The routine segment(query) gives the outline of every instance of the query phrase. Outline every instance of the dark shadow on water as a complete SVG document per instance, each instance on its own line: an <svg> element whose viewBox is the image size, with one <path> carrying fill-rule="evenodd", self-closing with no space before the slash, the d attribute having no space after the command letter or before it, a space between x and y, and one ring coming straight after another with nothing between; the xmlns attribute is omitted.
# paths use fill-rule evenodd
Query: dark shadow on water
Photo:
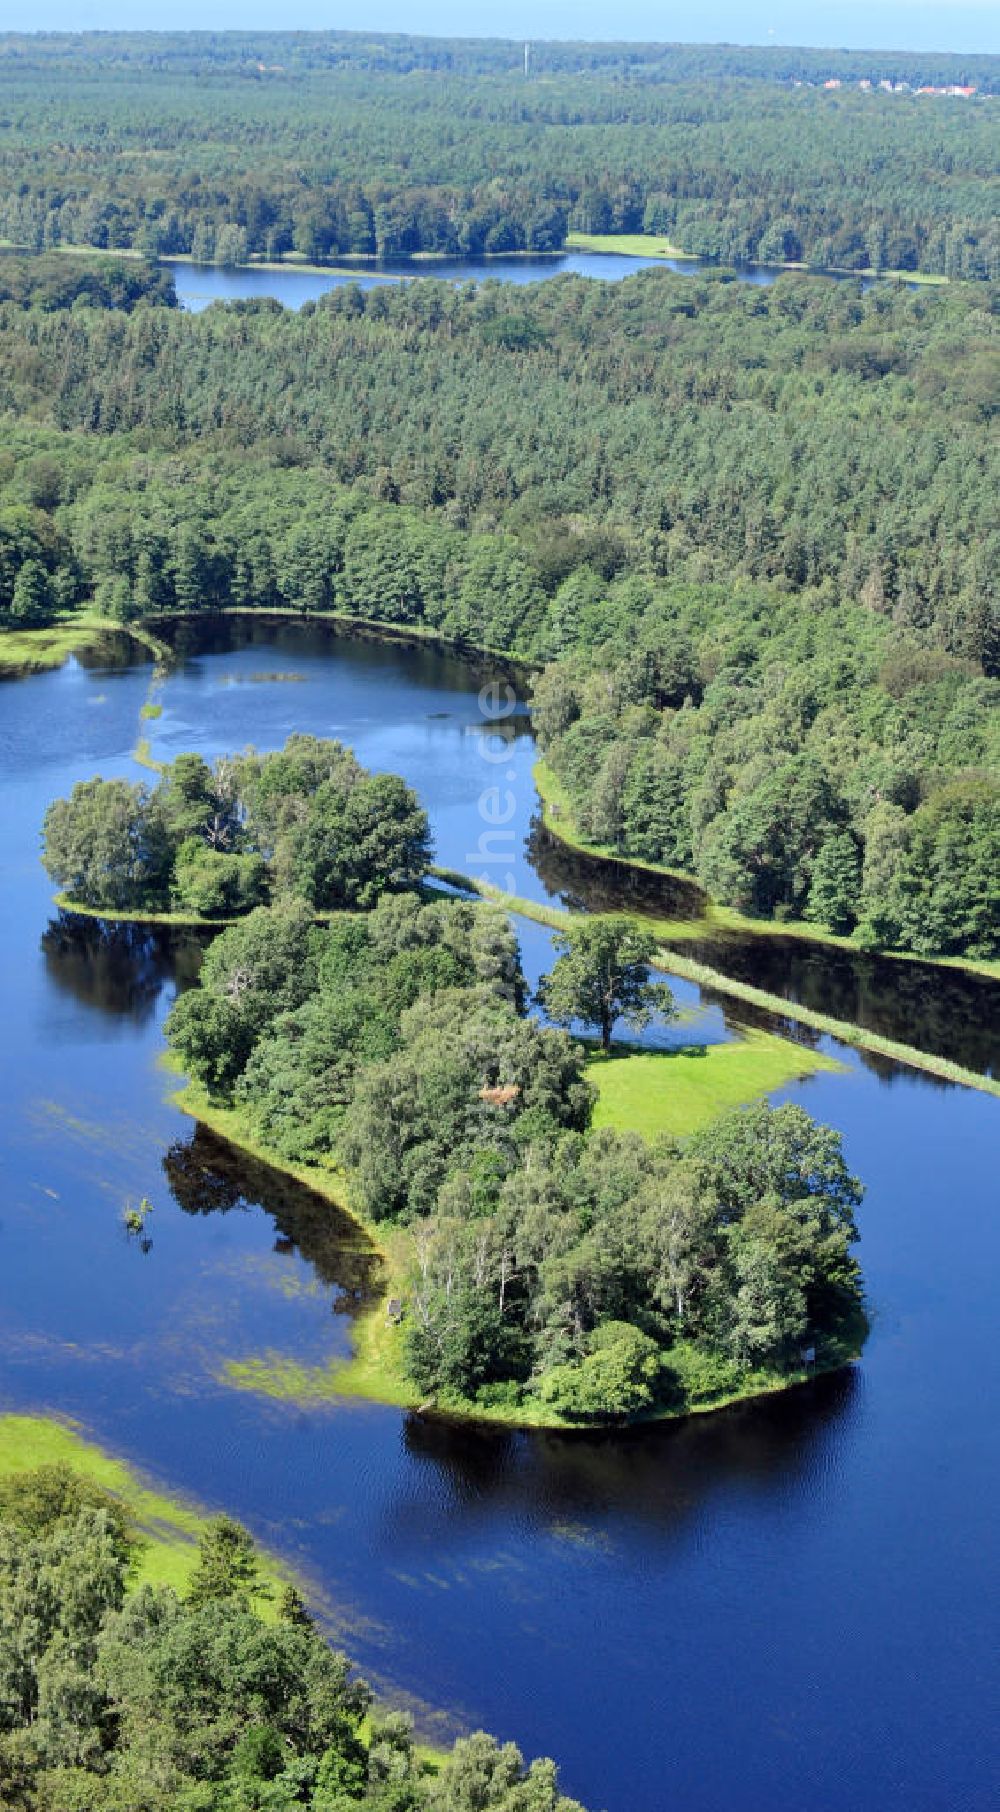
<svg viewBox="0 0 1000 1812"><path fill-rule="evenodd" d="M122 672L144 666L152 665L154 658L150 649L123 630L102 632L75 652L75 659L85 671L100 671L107 674Z"/></svg>
<svg viewBox="0 0 1000 1812"><path fill-rule="evenodd" d="M179 993L196 981L207 936L194 930L163 930L133 923L99 919L62 911L50 921L40 941L49 981L80 1003L110 1016L127 1017L140 1025L150 1020L164 986L175 985Z"/></svg>
<svg viewBox="0 0 1000 1812"><path fill-rule="evenodd" d="M669 1535L700 1511L707 1497L735 1486L756 1492L787 1491L797 1477L805 1483L830 1465L833 1446L844 1438L861 1409L863 1393L859 1368L850 1366L788 1391L704 1415L600 1433L513 1431L410 1415L404 1426L404 1445L410 1458L439 1471L451 1512L471 1520L500 1506L526 1518L640 1522ZM404 1503L399 1510L406 1517L418 1512Z"/></svg>
<svg viewBox="0 0 1000 1812"><path fill-rule="evenodd" d="M178 1207L193 1216L260 1209L275 1221L275 1250L289 1256L297 1251L311 1265L319 1279L338 1293L332 1306L339 1312L357 1310L377 1291L382 1262L351 1219L314 1191L231 1146L203 1126L196 1126L189 1138L173 1142L163 1157L163 1172Z"/></svg>
<svg viewBox="0 0 1000 1812"><path fill-rule="evenodd" d="M405 659L407 680L419 688L421 682L462 696L463 708L468 710L470 687L494 681L510 683L520 698L526 671L515 662L484 656L472 649L462 649L418 635L408 636L403 625L393 634L361 621L326 621L308 616L292 617L256 610L233 616L207 613L203 616L157 619L152 625L158 637L170 645L175 661L181 666L205 656L231 654L259 647L273 665L273 656L288 660L336 662L348 679L353 665L394 672Z"/></svg>
<svg viewBox="0 0 1000 1812"><path fill-rule="evenodd" d="M539 817L532 824L528 842L528 855L531 865L549 892L554 895L571 911L609 912L631 910L670 920L698 920L705 913L706 895L695 881L651 872L611 858L588 855L567 846L547 830Z"/></svg>

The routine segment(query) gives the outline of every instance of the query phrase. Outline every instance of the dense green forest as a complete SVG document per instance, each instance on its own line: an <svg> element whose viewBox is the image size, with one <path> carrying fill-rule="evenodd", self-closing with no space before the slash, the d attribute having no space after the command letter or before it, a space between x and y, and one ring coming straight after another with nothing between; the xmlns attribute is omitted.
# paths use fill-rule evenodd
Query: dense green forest
<svg viewBox="0 0 1000 1812"><path fill-rule="evenodd" d="M1000 85L1000 59L873 53L737 50L725 47L538 45L525 80L520 43L378 38L357 34L96 34L89 37L0 37L4 92L0 121L0 237L31 248L79 244L238 263L249 257L450 254L557 249L569 231L663 234L692 254L723 262L804 260L816 266L903 268L981 279L1000 274L996 125L989 97ZM976 86L974 98L882 92L877 83Z"/></svg>
<svg viewBox="0 0 1000 1812"><path fill-rule="evenodd" d="M68 258L51 253L22 256L6 253L0 260L0 302L14 302L24 308L37 307L47 311L72 307L74 303L131 311L141 300L173 307L178 303L171 273L146 260L129 262L116 255L93 259Z"/></svg>
<svg viewBox="0 0 1000 1812"><path fill-rule="evenodd" d="M986 957L1000 950L997 696L1000 659L996 414L1000 373L994 291L986 285L913 292L787 276L769 290L651 271L614 286L569 277L525 288L436 284L338 289L296 317L270 302L215 307L196 319L169 308L0 308L0 403L10 422L0 463L0 612L24 625L91 598L120 620L225 606L335 610L507 650L547 667L536 688L538 734L585 836L613 849L695 873L718 899L762 916L803 916L879 945Z"/></svg>
<svg viewBox="0 0 1000 1812"><path fill-rule="evenodd" d="M461 1740L431 1769L415 1749L407 1717L379 1706L343 1656L331 1650L293 1585L277 1589L262 1575L251 1538L225 1516L208 1523L185 1591L135 1583L136 1562L149 1538L139 1532L128 1504L65 1466L51 1464L0 1481L0 1803L10 1812L361 1812L583 1812L559 1791L556 1770L548 1760L526 1766L518 1750L479 1733Z"/></svg>

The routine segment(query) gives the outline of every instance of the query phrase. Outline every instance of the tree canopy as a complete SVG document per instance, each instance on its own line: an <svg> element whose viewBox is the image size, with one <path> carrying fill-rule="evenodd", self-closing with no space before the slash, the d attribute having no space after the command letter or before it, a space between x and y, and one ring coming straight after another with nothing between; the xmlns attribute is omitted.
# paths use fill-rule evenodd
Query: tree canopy
<svg viewBox="0 0 1000 1812"><path fill-rule="evenodd" d="M534 43L525 75L523 43L360 33L8 35L0 40L8 105L0 130L0 233L19 246L87 245L234 263L294 253L312 260L438 252L453 255L558 249L569 231L661 234L690 253L726 262L803 259L817 265L918 269L978 277L997 275L995 130L987 97L1000 89L1000 59L988 56L635 44ZM925 88L972 88L974 95L921 94Z"/></svg>
<svg viewBox="0 0 1000 1812"><path fill-rule="evenodd" d="M43 860L49 873L76 902L94 908L157 911L174 908L208 918L237 916L268 899L295 899L319 913L372 906L381 894L413 886L424 874L431 850L427 817L410 788L396 776L367 773L343 745L295 733L280 752L220 759L212 769L196 754L183 754L163 770L156 789L119 780L78 782L69 798L53 802L43 823Z"/></svg>
<svg viewBox="0 0 1000 1812"><path fill-rule="evenodd" d="M198 981L172 1008L166 1034L182 1066L241 1116L255 1139L288 1159L337 1166L356 1214L406 1229L405 1365L422 1394L504 1409L533 1403L574 1421L606 1421L707 1400L801 1368L806 1345L826 1363L855 1348L862 1323L853 1213L861 1188L844 1163L838 1135L792 1106L735 1114L681 1148L589 1127L594 1096L581 1044L529 1017L516 944L505 916L489 905L403 894L383 897L371 912L316 927L303 906L260 909L215 939ZM561 1016L643 1017L669 1004L647 977L648 945L625 924L598 919L574 932L558 987Z"/></svg>
<svg viewBox="0 0 1000 1812"><path fill-rule="evenodd" d="M294 1587L282 1590L276 1618L262 1619L257 1560L249 1533L225 1516L206 1526L188 1589L180 1598L171 1588L132 1588L130 1565L142 1543L127 1506L64 1468L47 1468L5 1481L0 1496L0 1797L7 1812L265 1812L352 1812L470 1812L583 1812L559 1791L556 1769L549 1760L526 1764L517 1748L478 1733L458 1741L435 1773L419 1760L407 1717L375 1703L371 1691L317 1630Z"/></svg>
<svg viewBox="0 0 1000 1812"><path fill-rule="evenodd" d="M556 1023L569 1025L578 1020L598 1028L604 1050L610 1048L614 1027L621 1018L631 1030L643 1030L654 1016L667 1021L673 1013L673 999L667 983L650 981L648 971L656 952L655 938L627 918L601 918L579 921L570 931L554 933L553 944L559 955L552 971L539 980L538 1002Z"/></svg>

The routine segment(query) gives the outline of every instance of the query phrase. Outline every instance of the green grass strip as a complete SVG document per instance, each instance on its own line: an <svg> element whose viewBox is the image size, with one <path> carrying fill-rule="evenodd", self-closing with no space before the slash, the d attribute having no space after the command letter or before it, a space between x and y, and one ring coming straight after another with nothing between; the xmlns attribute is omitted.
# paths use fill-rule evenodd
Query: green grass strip
<svg viewBox="0 0 1000 1812"><path fill-rule="evenodd" d="M170 648L149 630L134 624L123 624L90 610L82 610L64 616L45 626L34 628L0 628L0 674L14 677L53 669L63 665L70 655L93 646L101 636L110 632L129 635L147 649L159 661L170 657Z"/></svg>
<svg viewBox="0 0 1000 1812"><path fill-rule="evenodd" d="M594 1052L588 1060L587 1073L599 1092L591 1124L640 1133L649 1140L665 1135L683 1138L709 1124L722 1113L772 1093L791 1082L821 1071L842 1071L845 1067L833 1058L769 1033L747 1030L738 1042L716 1045L693 1045L669 1051Z"/></svg>
<svg viewBox="0 0 1000 1812"><path fill-rule="evenodd" d="M180 1596L186 1590L196 1558L196 1544L210 1521L210 1513L154 1488L127 1464L85 1439L76 1424L36 1415L8 1414L0 1417L0 1476L8 1476L45 1466L64 1465L122 1501L133 1518L141 1539L132 1570L132 1586L172 1587ZM274 1617L274 1587L286 1582L292 1575L266 1554L260 1556L261 1573L268 1590L257 1602L258 1612L268 1620Z"/></svg>

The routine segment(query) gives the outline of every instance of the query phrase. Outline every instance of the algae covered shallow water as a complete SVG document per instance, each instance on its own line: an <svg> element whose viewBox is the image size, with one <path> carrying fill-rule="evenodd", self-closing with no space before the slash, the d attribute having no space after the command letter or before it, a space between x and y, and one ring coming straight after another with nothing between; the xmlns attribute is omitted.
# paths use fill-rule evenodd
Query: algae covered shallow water
<svg viewBox="0 0 1000 1812"><path fill-rule="evenodd" d="M1000 1467L987 1405L999 1379L995 1333L997 1101L844 1052L847 1073L820 1074L786 1092L844 1130L848 1157L869 1183L861 1249L875 1325L860 1366L786 1397L660 1429L592 1437L475 1432L361 1403L298 1408L232 1390L223 1380L226 1360L269 1351L316 1364L347 1345L351 1310L366 1285L365 1253L347 1225L269 1171L237 1158L167 1105L159 1029L175 987L197 972L198 941L58 918L37 855L38 824L47 801L91 773L128 773L151 667L113 643L101 656L0 688L0 775L5 843L3 1203L0 1209L0 1407L75 1414L102 1444L205 1503L224 1505L312 1578L333 1626L369 1673L401 1694L560 1758L567 1789L609 1812L766 1805L770 1808L986 1807L993 1793L989 1725L996 1680L990 1609L999 1581L992 1530ZM251 622L188 638L146 725L156 755L278 744L295 728L344 737L365 763L402 771L428 802L442 865L483 874L527 898L566 891L526 849L535 815L531 739L519 710L493 735L484 675L430 648L380 645L309 627ZM942 1039L984 1041L942 976L932 1013ZM123 1231L122 1205L146 1193L154 1202L147 1253ZM514 807L502 839L479 812L484 790L497 784ZM686 1039L730 1036L719 1002L683 1027ZM522 925L529 973L548 961L546 931Z"/></svg>

